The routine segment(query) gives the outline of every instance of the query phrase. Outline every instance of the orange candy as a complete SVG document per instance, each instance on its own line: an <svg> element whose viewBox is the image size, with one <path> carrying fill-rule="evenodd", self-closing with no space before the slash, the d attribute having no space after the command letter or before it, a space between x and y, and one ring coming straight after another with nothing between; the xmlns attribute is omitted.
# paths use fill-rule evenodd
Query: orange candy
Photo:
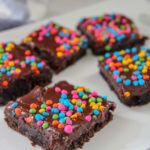
<svg viewBox="0 0 150 150"><path fill-rule="evenodd" d="M65 127L64 123L60 123L59 125L58 123L58 128L61 129L63 129Z"/></svg>
<svg viewBox="0 0 150 150"><path fill-rule="evenodd" d="M53 103L53 101L51 100L47 100L46 103L48 105L52 105Z"/></svg>
<svg viewBox="0 0 150 150"><path fill-rule="evenodd" d="M57 108L58 106L57 102L56 104L55 102L53 105L54 108Z"/></svg>
<svg viewBox="0 0 150 150"><path fill-rule="evenodd" d="M32 109L37 109L37 104L33 103L30 105L31 110Z"/></svg>
<svg viewBox="0 0 150 150"><path fill-rule="evenodd" d="M31 51L30 50L26 50L25 53L25 55L31 55Z"/></svg>
<svg viewBox="0 0 150 150"><path fill-rule="evenodd" d="M8 85L8 81L4 80L2 84L3 86L7 87Z"/></svg>
<svg viewBox="0 0 150 150"><path fill-rule="evenodd" d="M53 120L52 122L52 126L53 125L55 126L59 124L59 121L57 120Z"/></svg>
<svg viewBox="0 0 150 150"><path fill-rule="evenodd" d="M82 113L78 112L76 112L76 113L78 117L82 116Z"/></svg>
<svg viewBox="0 0 150 150"><path fill-rule="evenodd" d="M16 108L15 111L16 115L19 116L21 114L22 110L20 108Z"/></svg>
<svg viewBox="0 0 150 150"><path fill-rule="evenodd" d="M145 80L149 80L149 75L143 75L143 79Z"/></svg>
<svg viewBox="0 0 150 150"><path fill-rule="evenodd" d="M33 118L30 117L26 118L26 122L29 123L33 122L32 121L32 119Z"/></svg>

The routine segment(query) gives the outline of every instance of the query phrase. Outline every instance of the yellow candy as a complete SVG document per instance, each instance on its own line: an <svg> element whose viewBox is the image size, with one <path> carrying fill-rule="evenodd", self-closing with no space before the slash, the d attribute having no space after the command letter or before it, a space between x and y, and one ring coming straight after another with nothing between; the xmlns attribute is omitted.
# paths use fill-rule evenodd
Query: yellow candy
<svg viewBox="0 0 150 150"><path fill-rule="evenodd" d="M121 50L120 53L120 55L124 55L125 54L125 50Z"/></svg>
<svg viewBox="0 0 150 150"><path fill-rule="evenodd" d="M19 73L21 73L21 69L17 68L16 67L16 72Z"/></svg>
<svg viewBox="0 0 150 150"><path fill-rule="evenodd" d="M78 88L77 91L78 92L83 92L83 89L82 88Z"/></svg>
<svg viewBox="0 0 150 150"><path fill-rule="evenodd" d="M145 56L146 51L144 50L142 50L139 54L140 59L141 58L144 58Z"/></svg>
<svg viewBox="0 0 150 150"><path fill-rule="evenodd" d="M150 56L149 57L148 55L147 60L150 61Z"/></svg>
<svg viewBox="0 0 150 150"><path fill-rule="evenodd" d="M2 65L0 63L0 68L2 68Z"/></svg>
<svg viewBox="0 0 150 150"><path fill-rule="evenodd" d="M13 49L9 46L8 46L4 49L8 52L9 52Z"/></svg>
<svg viewBox="0 0 150 150"><path fill-rule="evenodd" d="M98 109L98 104L97 106L96 104L92 106L92 109Z"/></svg>
<svg viewBox="0 0 150 150"><path fill-rule="evenodd" d="M90 105L91 107L95 105L95 102L91 102Z"/></svg>
<svg viewBox="0 0 150 150"><path fill-rule="evenodd" d="M109 65L111 67L115 64L112 62L110 62Z"/></svg>
<svg viewBox="0 0 150 150"><path fill-rule="evenodd" d="M88 24L87 29L91 29L92 27L93 26L89 25Z"/></svg>
<svg viewBox="0 0 150 150"><path fill-rule="evenodd" d="M130 92L124 92L124 96L127 97L131 96L130 95Z"/></svg>
<svg viewBox="0 0 150 150"><path fill-rule="evenodd" d="M70 49L70 53L74 53L74 50L72 49Z"/></svg>
<svg viewBox="0 0 150 150"><path fill-rule="evenodd" d="M150 64L150 61L146 61L146 64L149 68Z"/></svg>
<svg viewBox="0 0 150 150"><path fill-rule="evenodd" d="M9 64L10 67L14 66L14 62L12 61L10 61Z"/></svg>
<svg viewBox="0 0 150 150"><path fill-rule="evenodd" d="M14 48L16 46L12 43L11 43L8 45L12 48Z"/></svg>
<svg viewBox="0 0 150 150"><path fill-rule="evenodd" d="M128 59L127 60L128 63L132 63L133 60L130 58Z"/></svg>
<svg viewBox="0 0 150 150"><path fill-rule="evenodd" d="M3 47L0 43L0 48L4 48Z"/></svg>
<svg viewBox="0 0 150 150"><path fill-rule="evenodd" d="M103 103L99 102L98 101L97 106L101 106L102 104Z"/></svg>
<svg viewBox="0 0 150 150"><path fill-rule="evenodd" d="M84 103L83 105L82 103L81 108L85 109L85 107L86 107Z"/></svg>
<svg viewBox="0 0 150 150"><path fill-rule="evenodd" d="M77 114L75 114L70 117L73 119L77 118Z"/></svg>
<svg viewBox="0 0 150 150"><path fill-rule="evenodd" d="M71 102L72 104L76 104L76 99L72 99Z"/></svg>
<svg viewBox="0 0 150 150"><path fill-rule="evenodd" d="M128 65L128 61L126 60L124 60L122 61L123 65Z"/></svg>
<svg viewBox="0 0 150 150"><path fill-rule="evenodd" d="M143 73L147 73L148 70L146 69L142 69L142 73L145 74Z"/></svg>
<svg viewBox="0 0 150 150"><path fill-rule="evenodd" d="M39 113L41 113L45 112L45 109L43 108L39 110Z"/></svg>
<svg viewBox="0 0 150 150"><path fill-rule="evenodd" d="M32 41L32 37L28 37L27 39L28 41Z"/></svg>
<svg viewBox="0 0 150 150"><path fill-rule="evenodd" d="M128 68L129 66L129 69L133 69L134 67L134 65L133 64L129 64Z"/></svg>
<svg viewBox="0 0 150 150"><path fill-rule="evenodd" d="M133 68L135 70L137 70L138 66L136 65L134 65Z"/></svg>
<svg viewBox="0 0 150 150"><path fill-rule="evenodd" d="M102 113L104 110L104 106L100 106L100 108L99 108Z"/></svg>
<svg viewBox="0 0 150 150"><path fill-rule="evenodd" d="M63 55L63 53L61 52L57 52L57 57L61 58Z"/></svg>
<svg viewBox="0 0 150 150"><path fill-rule="evenodd" d="M110 41L111 43L115 43L113 42L117 41L113 38L111 38Z"/></svg>

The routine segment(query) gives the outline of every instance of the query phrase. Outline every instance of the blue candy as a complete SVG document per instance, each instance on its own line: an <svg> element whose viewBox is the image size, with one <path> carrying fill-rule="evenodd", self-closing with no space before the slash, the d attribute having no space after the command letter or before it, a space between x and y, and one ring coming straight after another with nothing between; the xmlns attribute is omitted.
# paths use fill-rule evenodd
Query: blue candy
<svg viewBox="0 0 150 150"><path fill-rule="evenodd" d="M117 83L121 83L122 82L122 78L118 77L116 80Z"/></svg>
<svg viewBox="0 0 150 150"><path fill-rule="evenodd" d="M65 123L67 121L63 118L61 118L60 120L59 118L59 123Z"/></svg>
<svg viewBox="0 0 150 150"><path fill-rule="evenodd" d="M10 106L13 108L16 108L18 105L18 103L14 103Z"/></svg>
<svg viewBox="0 0 150 150"><path fill-rule="evenodd" d="M99 113L100 112L96 109L94 109L93 112L94 115L98 115Z"/></svg>
<svg viewBox="0 0 150 150"><path fill-rule="evenodd" d="M134 82L133 80L133 84L134 86L138 86L138 81L135 80Z"/></svg>
<svg viewBox="0 0 150 150"><path fill-rule="evenodd" d="M78 107L77 110L77 112L81 112L82 114L83 110L81 107Z"/></svg>
<svg viewBox="0 0 150 150"><path fill-rule="evenodd" d="M59 118L64 118L65 117L65 113L61 112L60 114L59 112Z"/></svg>
<svg viewBox="0 0 150 150"><path fill-rule="evenodd" d="M139 85L143 86L144 84L145 86L145 80L141 79L139 81Z"/></svg>
<svg viewBox="0 0 150 150"><path fill-rule="evenodd" d="M42 115L38 114L35 115L35 120L38 121L43 120L44 119Z"/></svg>
<svg viewBox="0 0 150 150"><path fill-rule="evenodd" d="M124 82L125 87L126 86L130 86L131 84L131 80L130 79L126 79Z"/></svg>
<svg viewBox="0 0 150 150"><path fill-rule="evenodd" d="M43 112L42 115L46 117L47 117L51 115L47 112Z"/></svg>

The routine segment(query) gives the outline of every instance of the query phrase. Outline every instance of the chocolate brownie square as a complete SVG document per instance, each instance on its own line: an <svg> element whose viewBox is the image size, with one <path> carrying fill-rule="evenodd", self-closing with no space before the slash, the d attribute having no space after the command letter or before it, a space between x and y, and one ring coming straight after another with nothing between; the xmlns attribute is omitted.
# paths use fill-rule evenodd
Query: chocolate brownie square
<svg viewBox="0 0 150 150"><path fill-rule="evenodd" d="M106 14L102 16L96 16L84 18L80 20L77 27L80 31L80 32L84 34L88 37L89 41L89 46L92 50L93 53L97 55L102 54L106 53L105 52L117 50L131 47L135 45L136 43L143 44L147 37L140 35L137 28L131 19L128 18L120 14Z"/></svg>
<svg viewBox="0 0 150 150"><path fill-rule="evenodd" d="M83 86L74 86L70 84L65 81L62 81L50 88L44 89L38 86L36 87L26 95L20 98L18 98L16 102L11 102L6 105L5 112L5 119L9 127L24 135L30 139L34 143L40 145L43 149L50 150L71 150L80 147L93 136L95 132L99 130L107 124L112 118L112 112L115 108L115 103L107 100L107 96L101 96L95 91L91 92L90 89L86 88Z"/></svg>
<svg viewBox="0 0 150 150"><path fill-rule="evenodd" d="M6 42L8 43L0 43L0 93L0 104L3 104L10 100L15 99L30 91L35 85L39 85L44 86L50 82L52 77L52 73L50 69L46 64L46 63L38 58L34 55L33 55L29 49L26 49L11 42Z"/></svg>
<svg viewBox="0 0 150 150"><path fill-rule="evenodd" d="M112 88L116 93L121 101L125 104L129 106L132 106L144 104L148 103L150 100L150 49L144 46L137 46L129 49L125 49L120 51L110 52L106 53L106 54L99 57L99 65L101 74L102 74Z"/></svg>
<svg viewBox="0 0 150 150"><path fill-rule="evenodd" d="M28 47L32 49L32 50L35 54L48 62L48 63L55 72L58 73L67 67L75 62L86 53L87 42L87 38L83 35L79 36L76 31L70 29L59 25L50 21L49 23L40 27L39 28L28 35L27 38L23 39L22 44L23 45Z"/></svg>

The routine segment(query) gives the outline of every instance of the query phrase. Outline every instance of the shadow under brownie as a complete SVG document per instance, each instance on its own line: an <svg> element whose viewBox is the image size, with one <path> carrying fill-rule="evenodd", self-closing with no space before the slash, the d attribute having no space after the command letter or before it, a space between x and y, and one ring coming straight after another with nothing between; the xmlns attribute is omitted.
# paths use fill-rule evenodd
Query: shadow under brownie
<svg viewBox="0 0 150 150"><path fill-rule="evenodd" d="M120 14L106 14L102 16L99 16L87 17L80 20L77 27L79 31L87 36L89 42L89 46L92 50L93 53L97 55L102 54L103 54L106 52L122 49L129 48L133 46L138 43L139 44L144 44L144 43L147 38L146 36L142 36L142 35L138 33L138 30L132 20Z"/></svg>
<svg viewBox="0 0 150 150"><path fill-rule="evenodd" d="M19 98L15 103L11 102L6 105L5 112L5 119L9 127L19 132L29 138L34 143L39 145L43 148L47 150L68 150L75 149L81 146L86 142L94 135L94 133L104 127L112 118L112 112L116 108L115 103L107 100L107 97L98 95L98 93L94 91L92 93L89 89L82 86L74 86L70 84L65 81L61 81L52 87L45 90L42 88L37 86L29 93L23 97Z"/></svg>
<svg viewBox="0 0 150 150"><path fill-rule="evenodd" d="M30 50L10 42L6 43L0 43L0 86L1 84L0 93L0 104L4 104L11 100L15 100L16 98L21 96L25 94L35 87L35 85L39 85L44 86L49 83L51 82L52 74L51 70L50 69L46 64L46 63L32 54Z"/></svg>
<svg viewBox="0 0 150 150"><path fill-rule="evenodd" d="M26 38L22 40L22 45L28 47L39 57L40 57L45 60L56 73L58 73L64 69L68 66L74 63L80 58L86 54L87 42L87 38L83 35L79 36L76 31L70 29L59 25L55 23L51 22L47 24L42 26L38 29L31 33Z"/></svg>
<svg viewBox="0 0 150 150"><path fill-rule="evenodd" d="M132 49L127 49L119 51L112 52L106 53L106 54L99 57L99 62L100 72L106 80L112 89L113 90L114 90L118 97L119 97L120 101L129 106L133 106L145 104L149 102L150 100L150 79L149 81L150 75L150 49L145 47L146 46L137 46L135 47L130 48Z"/></svg>

